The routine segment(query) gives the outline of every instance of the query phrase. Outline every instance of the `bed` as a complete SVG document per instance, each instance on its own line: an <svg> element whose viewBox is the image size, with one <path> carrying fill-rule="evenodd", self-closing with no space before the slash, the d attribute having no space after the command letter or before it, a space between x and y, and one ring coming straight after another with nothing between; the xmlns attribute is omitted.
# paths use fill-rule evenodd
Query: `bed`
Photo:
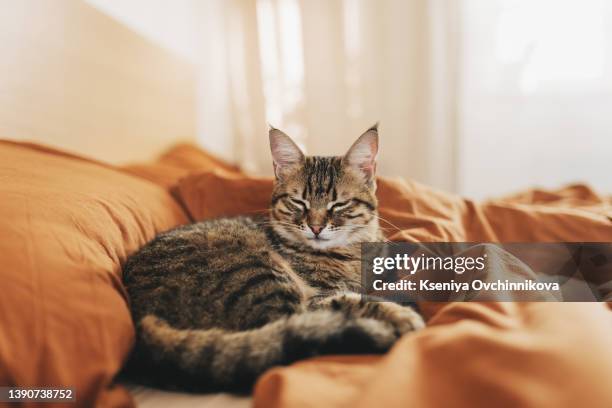
<svg viewBox="0 0 612 408"><path fill-rule="evenodd" d="M159 232L195 220L259 211L266 208L273 180L249 175L191 145L177 145L154 161L120 167L33 143L0 141L0 248L2 292L0 303L0 384L26 386L49 384L76 387L78 406L150 406L171 405L291 407L316 406L368 406L381 401L387 406L490 406L491 400L502 406L575 406L579 401L588 406L612 406L612 396L606 383L612 372L612 314L606 303L420 303L429 326L417 334L405 336L386 356L325 357L270 370L259 379L251 399L224 395L201 395L170 393L116 382L135 338L126 294L121 284L121 266L127 257ZM407 180L380 178L378 194L383 218L388 221L387 236L396 241L469 241L492 242L610 241L612 234L610 200L579 184L553 191L531 190L513 196L478 203Z"/></svg>
<svg viewBox="0 0 612 408"><path fill-rule="evenodd" d="M0 40L6 45L1 63L4 87L0 95L0 280L0 385L75 387L78 406L127 407L131 406L276 407L417 406L426 407L552 406L612 406L608 383L612 375L612 313L605 303L488 303L420 304L429 326L418 334L406 336L385 356L324 357L270 370L260 378L250 398L223 394L201 395L162 391L116 380L134 342L134 329L129 310L129 300L120 281L124 259L161 231L196 220L265 211L273 182L268 178L254 177L195 146L195 68L149 42L82 2L63 0L44 2L23 0L0 13ZM555 190L534 189L479 203L407 180L380 178L378 192L386 235L392 240L418 242L513 242L612 241L612 200L578 183ZM189 143L174 145L181 138Z"/></svg>

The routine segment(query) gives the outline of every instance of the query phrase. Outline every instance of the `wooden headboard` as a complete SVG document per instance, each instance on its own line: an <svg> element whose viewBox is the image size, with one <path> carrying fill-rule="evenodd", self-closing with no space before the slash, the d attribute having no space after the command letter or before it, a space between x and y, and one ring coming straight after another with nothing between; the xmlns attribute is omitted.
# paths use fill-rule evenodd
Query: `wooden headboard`
<svg viewBox="0 0 612 408"><path fill-rule="evenodd" d="M20 0L5 2L0 13L0 138L35 141L113 163L119 163L150 158L178 140L194 140L196 131L195 114L195 69L190 63L151 43L134 32L84 2L77 0Z"/></svg>

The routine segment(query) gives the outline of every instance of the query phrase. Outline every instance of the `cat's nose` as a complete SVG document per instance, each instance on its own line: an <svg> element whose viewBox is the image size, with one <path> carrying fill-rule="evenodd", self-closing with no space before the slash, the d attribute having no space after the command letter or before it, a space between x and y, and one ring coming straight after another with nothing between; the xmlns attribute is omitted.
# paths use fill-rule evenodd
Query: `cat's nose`
<svg viewBox="0 0 612 408"><path fill-rule="evenodd" d="M310 225L310 224L308 225L311 230L314 234L316 236L318 236L324 228L324 226L318 225Z"/></svg>

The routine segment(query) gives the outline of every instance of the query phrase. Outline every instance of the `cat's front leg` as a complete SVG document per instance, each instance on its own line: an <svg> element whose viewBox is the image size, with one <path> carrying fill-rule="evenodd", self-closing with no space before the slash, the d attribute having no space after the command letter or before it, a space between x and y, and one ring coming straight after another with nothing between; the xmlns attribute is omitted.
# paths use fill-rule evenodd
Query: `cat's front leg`
<svg viewBox="0 0 612 408"><path fill-rule="evenodd" d="M365 300L361 295L351 292L339 292L325 297L321 296L312 299L310 303L310 308L315 309L329 309L345 313L347 316L371 318L387 322L393 325L398 334L402 334L420 329L425 327L424 319L416 311L409 307L405 307L393 302L383 301Z"/></svg>

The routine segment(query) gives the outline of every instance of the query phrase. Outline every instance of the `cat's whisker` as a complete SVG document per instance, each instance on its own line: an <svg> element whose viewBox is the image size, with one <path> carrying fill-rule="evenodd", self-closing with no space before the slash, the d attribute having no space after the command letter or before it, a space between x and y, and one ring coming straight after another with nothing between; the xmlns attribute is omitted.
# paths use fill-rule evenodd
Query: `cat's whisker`
<svg viewBox="0 0 612 408"><path fill-rule="evenodd" d="M402 231L402 229L396 225L384 218L379 215L374 215L376 218L386 223L397 230L398 231Z"/></svg>

